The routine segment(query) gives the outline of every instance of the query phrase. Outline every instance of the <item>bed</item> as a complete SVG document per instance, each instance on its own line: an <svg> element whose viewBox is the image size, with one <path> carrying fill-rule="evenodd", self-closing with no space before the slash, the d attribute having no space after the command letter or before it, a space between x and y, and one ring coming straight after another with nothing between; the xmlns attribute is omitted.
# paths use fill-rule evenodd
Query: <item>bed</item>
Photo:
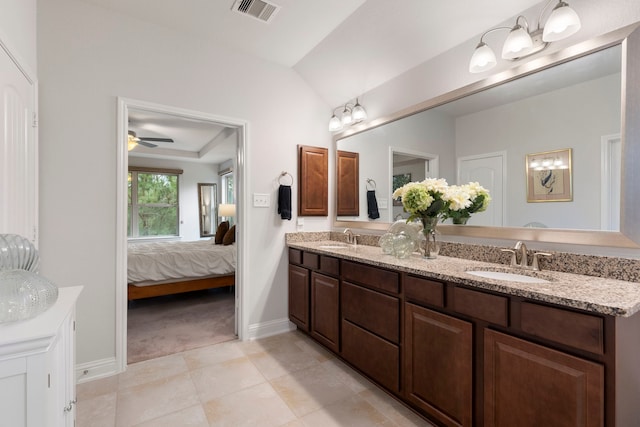
<svg viewBox="0 0 640 427"><path fill-rule="evenodd" d="M230 245L214 244L214 240L200 240L202 241L174 242L131 243L128 246L127 266L128 282L128 300L133 300L157 296L169 295L198 290L230 286L235 285L236 251L235 243Z"/></svg>

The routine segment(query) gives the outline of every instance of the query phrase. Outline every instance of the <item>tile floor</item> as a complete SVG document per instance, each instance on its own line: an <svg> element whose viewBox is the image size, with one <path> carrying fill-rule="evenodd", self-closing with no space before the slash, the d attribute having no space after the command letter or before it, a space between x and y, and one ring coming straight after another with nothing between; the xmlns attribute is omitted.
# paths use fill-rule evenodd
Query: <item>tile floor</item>
<svg viewBox="0 0 640 427"><path fill-rule="evenodd" d="M270 426L300 427L305 426L432 426L421 418L393 399L300 332L293 332L250 342L232 341L133 364L123 374L78 385L77 427L151 426L155 427Z"/></svg>

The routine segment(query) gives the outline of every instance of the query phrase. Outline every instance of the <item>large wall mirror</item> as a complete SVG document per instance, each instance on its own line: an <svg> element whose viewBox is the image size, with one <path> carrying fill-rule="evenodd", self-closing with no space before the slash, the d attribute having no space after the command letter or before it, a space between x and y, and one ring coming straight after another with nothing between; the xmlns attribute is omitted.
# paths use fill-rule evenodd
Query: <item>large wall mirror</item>
<svg viewBox="0 0 640 427"><path fill-rule="evenodd" d="M640 157L640 86L636 83L640 74L640 31L631 26L530 62L477 83L423 103L390 117L374 121L371 125L342 133L334 138L336 150L359 153L359 181L375 180L381 219L373 221L366 217L366 193L361 189L359 196L360 216L336 216L335 227L386 229L393 220L408 216L391 199L394 183L404 180L418 181L428 177L445 177L450 184L478 181L491 191L493 200L488 211L473 215L467 226L443 225L440 230L445 234L475 237L626 247L640 247L640 230L633 224L640 224L640 177L636 176ZM537 153L557 153L569 149L571 181L563 185L570 196L557 201L540 202L527 196L528 181L536 178L526 166Z"/></svg>
<svg viewBox="0 0 640 427"><path fill-rule="evenodd" d="M217 228L217 185L214 183L198 183L199 215L200 221L200 237L210 237L215 235Z"/></svg>

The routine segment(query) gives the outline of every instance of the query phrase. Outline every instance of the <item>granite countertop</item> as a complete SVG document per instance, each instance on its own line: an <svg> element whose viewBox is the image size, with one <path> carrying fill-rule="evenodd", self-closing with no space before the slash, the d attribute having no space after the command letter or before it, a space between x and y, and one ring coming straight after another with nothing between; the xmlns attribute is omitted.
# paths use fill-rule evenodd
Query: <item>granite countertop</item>
<svg viewBox="0 0 640 427"><path fill-rule="evenodd" d="M424 259L417 253L406 259L400 259L383 253L380 247L361 245L354 247L350 245L343 248L322 248L328 245L341 245L340 242L325 240L326 241L288 242L289 247L320 253L384 268L392 269L443 281L450 281L473 287L584 310L591 312L622 317L630 317L640 310L640 284L618 280L544 270L537 272L496 264L442 256L435 259ZM503 271L546 279L550 283L527 283L498 280L474 276L465 272L471 270Z"/></svg>

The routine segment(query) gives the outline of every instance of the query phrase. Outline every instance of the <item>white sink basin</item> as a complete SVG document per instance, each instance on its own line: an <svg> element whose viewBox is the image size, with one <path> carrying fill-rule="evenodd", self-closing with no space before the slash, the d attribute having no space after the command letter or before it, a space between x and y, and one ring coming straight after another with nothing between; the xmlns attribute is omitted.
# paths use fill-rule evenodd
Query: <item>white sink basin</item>
<svg viewBox="0 0 640 427"><path fill-rule="evenodd" d="M498 271L466 271L466 273L476 276L497 280L516 282L527 283L550 283L548 280L536 277L513 273Z"/></svg>
<svg viewBox="0 0 640 427"><path fill-rule="evenodd" d="M322 245L319 245L318 248L323 249L346 249L350 246L348 246L344 244L326 244Z"/></svg>

